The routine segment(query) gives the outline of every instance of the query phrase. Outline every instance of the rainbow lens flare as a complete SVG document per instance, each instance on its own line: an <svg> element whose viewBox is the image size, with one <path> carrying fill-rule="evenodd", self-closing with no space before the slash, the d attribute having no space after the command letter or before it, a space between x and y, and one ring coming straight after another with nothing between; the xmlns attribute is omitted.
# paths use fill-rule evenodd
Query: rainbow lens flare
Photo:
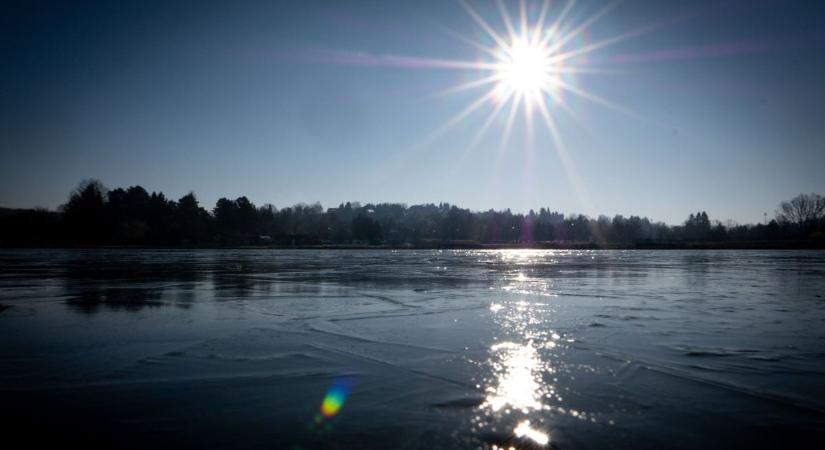
<svg viewBox="0 0 825 450"><path fill-rule="evenodd" d="M339 412L345 401L350 391L350 383L345 380L336 380L327 392L322 401L321 408L321 414L328 419L333 417Z"/></svg>

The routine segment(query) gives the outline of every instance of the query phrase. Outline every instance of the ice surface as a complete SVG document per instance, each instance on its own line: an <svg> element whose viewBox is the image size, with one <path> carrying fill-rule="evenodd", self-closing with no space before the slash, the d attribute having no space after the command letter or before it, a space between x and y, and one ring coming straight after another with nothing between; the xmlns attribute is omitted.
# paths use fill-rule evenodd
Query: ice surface
<svg viewBox="0 0 825 450"><path fill-rule="evenodd" d="M140 250L0 251L0 411L5 438L36 445L57 443L139 448L540 448L790 448L825 443L825 253L813 251L458 251L238 250L158 251ZM320 415L321 402L332 386L345 386L345 397L333 416Z"/></svg>

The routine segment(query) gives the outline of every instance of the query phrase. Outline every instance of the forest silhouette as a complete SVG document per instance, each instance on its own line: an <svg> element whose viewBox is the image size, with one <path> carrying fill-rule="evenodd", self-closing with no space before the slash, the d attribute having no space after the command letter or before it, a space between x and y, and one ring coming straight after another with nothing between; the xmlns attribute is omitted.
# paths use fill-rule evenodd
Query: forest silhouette
<svg viewBox="0 0 825 450"><path fill-rule="evenodd" d="M200 205L194 193L187 194L176 201L168 199L162 192L149 192L141 186L109 190L97 180L85 180L70 194L67 202L56 211L41 209L0 209L0 245L7 247L108 246L205 247L271 246L285 247L340 246L370 246L428 248L525 247L549 248L792 248L825 246L825 198L815 194L802 194L779 205L774 218L766 223L744 225L712 221L705 211L691 213L682 225L669 225L643 217L567 215L545 208L523 214L504 210L473 211L445 203L407 206L399 203L361 204L348 202L326 210L318 203L296 205L279 209L271 205L257 206L244 196L234 199L220 198L210 212Z"/></svg>

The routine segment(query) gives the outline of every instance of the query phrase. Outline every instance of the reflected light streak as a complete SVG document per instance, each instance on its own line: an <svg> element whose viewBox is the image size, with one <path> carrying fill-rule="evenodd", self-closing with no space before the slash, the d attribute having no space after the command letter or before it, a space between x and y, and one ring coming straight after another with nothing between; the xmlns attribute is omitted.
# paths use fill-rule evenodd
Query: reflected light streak
<svg viewBox="0 0 825 450"><path fill-rule="evenodd" d="M564 409L553 404L562 401L562 397L556 392L556 368L553 362L556 353L555 342L562 337L547 326L551 310L548 303L523 300L492 302L490 307L494 320L504 335L508 336L507 340L497 342L489 347L489 360L490 374L483 383L484 401L479 407L487 417L476 416L476 425L480 428L488 428L495 433L497 428L512 431L512 443L519 448L533 448L544 447L550 443L550 433L530 425L540 423L545 427L545 419ZM500 252L502 256L513 258L515 264L524 264L535 259L536 252L513 250ZM524 274L517 272L516 277Z"/></svg>
<svg viewBox="0 0 825 450"><path fill-rule="evenodd" d="M595 423L596 419L593 415L565 403L562 377L573 379L571 363L563 358L573 338L553 330L556 302L536 300L536 295L542 295L546 286L552 282L536 264L558 264L557 256L576 253L571 251L510 249L494 251L512 269L508 276L522 292L503 287L510 299L495 300L489 304L491 318L498 329L489 348L487 359L483 364L490 369L476 386L485 397L479 408L481 413L473 419L475 432L492 432L487 448L545 448L551 444L551 431L558 415L568 415L574 418ZM505 431L509 436L502 436L500 431Z"/></svg>
<svg viewBox="0 0 825 450"><path fill-rule="evenodd" d="M530 422L526 420L518 424L518 425L514 430L514 434L516 437L520 437L529 439L540 445L544 445L548 444L550 439L548 434L534 429L530 427Z"/></svg>
<svg viewBox="0 0 825 450"><path fill-rule="evenodd" d="M491 352L501 355L500 362L495 363L493 367L498 372L496 385L487 388L487 395L484 405L495 411L499 411L505 406L510 406L525 413L530 410L537 410L542 408L541 397L541 360L536 349L531 342L522 345L511 342L504 342L491 346Z"/></svg>

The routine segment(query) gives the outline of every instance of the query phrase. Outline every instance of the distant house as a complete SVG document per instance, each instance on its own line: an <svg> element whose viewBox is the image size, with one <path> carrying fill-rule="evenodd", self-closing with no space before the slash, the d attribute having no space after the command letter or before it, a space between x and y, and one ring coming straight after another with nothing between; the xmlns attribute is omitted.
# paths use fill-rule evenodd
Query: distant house
<svg viewBox="0 0 825 450"><path fill-rule="evenodd" d="M259 235L258 238L259 243L266 244L271 244L273 240L271 236L269 235Z"/></svg>

